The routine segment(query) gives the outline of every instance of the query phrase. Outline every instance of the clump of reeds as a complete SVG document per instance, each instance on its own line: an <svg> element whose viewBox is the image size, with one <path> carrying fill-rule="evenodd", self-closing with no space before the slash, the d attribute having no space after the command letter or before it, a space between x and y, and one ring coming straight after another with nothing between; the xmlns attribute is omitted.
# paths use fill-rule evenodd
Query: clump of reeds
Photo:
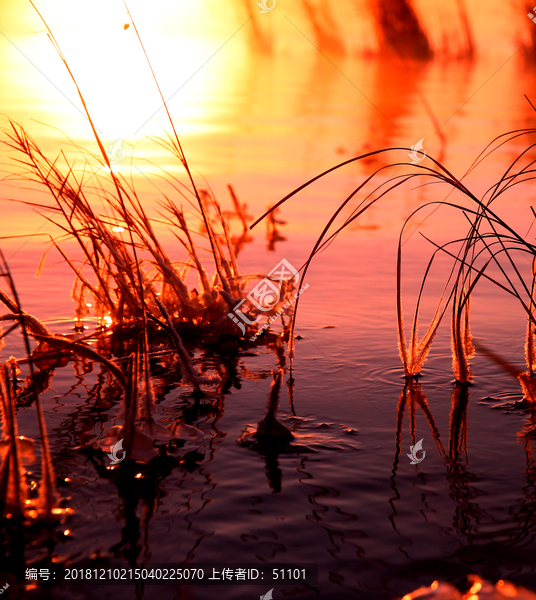
<svg viewBox="0 0 536 600"><path fill-rule="evenodd" d="M251 280L267 277L265 273L243 275L239 269L235 250L244 240L231 235L227 221L216 199L206 191L198 190L200 206L196 219L168 197L163 199L160 206L160 218L169 228L186 254L174 261L160 242L153 225L134 189L121 177L113 173L115 194L102 191L98 200L105 202L106 214L97 211L77 180L71 165L66 164L66 176L61 171L56 160L51 160L43 155L36 144L21 126L11 123L7 145L25 155L28 169L24 177L45 185L54 198L55 206L33 205L65 233L63 237L78 242L82 257L76 260L63 251L61 242L53 237L50 242L71 268L75 276L72 297L75 302L76 328L83 332L84 319L93 314L103 331L143 322L144 318L163 319L163 314L159 305L163 306L177 331L190 337L207 337L213 341L248 340L259 330L255 322L260 312L252 305L245 311L244 332L227 315L246 297L246 287ZM209 244L214 273L210 276L204 249L197 246L196 237ZM190 287L187 281L190 270L197 274L199 287ZM232 191L233 200L245 227L243 210ZM277 308L285 303L292 290L288 288L282 294ZM31 332L41 333L38 322L34 320ZM180 194L191 204L193 198L177 188ZM0 299L12 310L4 294L0 293ZM170 150L179 155L175 146L170 144Z"/></svg>
<svg viewBox="0 0 536 600"><path fill-rule="evenodd" d="M156 407L150 371L147 344L138 343L136 350L128 358L126 373L115 362L84 343L68 339L60 335L43 335L39 329L30 333L40 344L27 360L31 367L36 356L40 359L59 350L103 365L107 372L113 375L124 392L119 419L122 425L113 425L104 436L89 443L102 450L108 450L113 446L122 445L128 459L140 462L148 462L159 454L170 442L178 440L188 441L202 438L202 432L180 420L165 426L160 425L154 417ZM0 370L2 410L4 435L0 447L4 448L0 484L0 490L5 489L6 506L12 511L14 503L25 508L24 514L35 515L64 514L67 509L59 509L54 474L42 410L34 381L30 378L29 385L37 410L41 434L43 480L40 487L39 501L28 500L19 458L23 447L34 443L17 435L14 408L15 397L7 375L9 365L14 376L20 372L17 361L12 358ZM179 354L186 382L193 384L196 391L200 392L200 383L214 384L220 382L217 376L202 377L194 368L189 356L162 305L156 300L166 316L170 328L181 347ZM28 325L23 312L10 297L4 294L20 318L18 323L25 332Z"/></svg>
<svg viewBox="0 0 536 600"><path fill-rule="evenodd" d="M77 242L82 254L82 261L75 260L68 256L56 238L50 241L74 272L76 279L73 292L79 324L91 310L103 327L125 324L134 319L141 319L145 309L158 318L161 314L153 299L157 296L179 326L197 327L202 330L213 330L217 323L226 334L237 337L232 321L222 319L232 308L219 292L223 290L236 300L241 299L246 282L239 271L227 227L216 200L209 198L220 218L221 230L217 232L215 223L207 217L205 241L211 241L215 274L209 277L193 237L199 234L199 227L170 199L162 200L161 215L186 253L186 260L172 260L155 234L153 225L134 190L129 188L127 182L112 172L116 195L102 192L108 214L97 212L73 173L72 165L67 164L65 176L61 171L56 160L47 159L21 126L11 123L7 144L11 148L23 153L26 159L27 178L45 185L53 196L56 207L34 206L45 213L51 213L50 220L71 239ZM201 291L187 288L186 278L191 269L197 272ZM205 214L208 199L199 200Z"/></svg>
<svg viewBox="0 0 536 600"><path fill-rule="evenodd" d="M209 337L212 341L247 340L257 333L258 311L252 306L242 311L247 319L239 326L227 316L245 297L245 289L250 279L263 278L265 274L243 275L239 270L236 253L247 239L247 222L246 205L240 203L231 185L229 190L235 209L235 214L244 228L240 237L232 236L228 220L215 197L196 183L148 57L147 62L164 105L172 132L166 139L155 138L156 142L165 147L183 165L186 183L168 175L168 180L181 204L165 195L160 199L158 222L168 227L185 252L178 258L171 258L155 231L155 219L149 216L132 183L114 171L81 90L51 30L43 19L51 40L76 88L99 150L99 155L91 155L103 172L108 174L110 187L85 188L63 153L55 159L49 159L22 126L10 121L4 144L23 157L17 160L24 167L23 178L44 186L52 196L53 206L29 202L62 232L61 238L51 238L51 244L75 273L75 280L72 295L76 305L77 330L84 331L83 319L93 314L102 329L115 329L138 323L147 337L147 323L162 322L164 311L177 333ZM62 240L77 242L81 255L79 259L69 256L62 246ZM191 270L197 274L199 285L192 288L186 281ZM200 247L198 241L208 245L210 261L205 260L206 248ZM131 20L143 52L144 48L135 23ZM280 305L285 303L287 297L281 297ZM44 256L37 274L44 266ZM188 205L188 213L183 206L183 202Z"/></svg>
<svg viewBox="0 0 536 600"><path fill-rule="evenodd" d="M48 519L72 513L71 509L60 507L60 498L56 489L56 479L51 455L47 429L38 391L34 385L31 389L35 404L40 437L41 461L41 481L39 485L39 493L37 498L30 498L26 479L26 474L23 464L24 460L32 460L34 453L34 441L19 435L16 416L14 388L14 380L20 372L17 361L12 357L5 365L0 363L0 413L2 429L2 438L0 442L2 462L0 469L0 495L1 499L0 514L4 517L18 519L25 518L41 518ZM3 292L2 300L13 311L17 321L16 325L21 327L26 350L26 359L30 367L30 382L34 374L28 336L30 332L37 337L48 331L39 321L22 310L10 271L2 253L0 251L0 277L6 279L13 295L13 299Z"/></svg>
<svg viewBox="0 0 536 600"><path fill-rule="evenodd" d="M463 178L457 178L444 165L429 156L426 163L415 164L394 162L378 169L351 192L335 211L316 242L303 269L304 278L315 255L323 249L346 227L382 198L400 186L419 177L430 183L443 183L452 191L460 193L466 202L454 202L449 200L450 193L444 200L426 203L409 216L400 235L397 260L397 317L399 350L407 379L418 376L428 355L435 335L449 305L452 311L451 326L451 341L454 375L457 382L465 385L471 382L470 360L475 353L470 328L470 314L471 296L479 281L485 279L517 299L525 312L529 321L527 337L527 359L530 364L528 376L532 378L535 350L534 334L536 325L534 310L534 272L529 281L518 264L520 256L529 255L534 262L536 255L536 246L515 230L493 210L492 204L503 194L515 186L534 177L534 161L521 162L531 145L519 155L498 181L494 183L482 197L478 197L464 184L465 177L490 154L510 141L536 133L536 129L525 129L504 134L493 140L477 158ZM447 244L439 245L430 240L435 249L426 269L417 298L409 343L405 335L401 291L402 269L402 236L409 219L422 209L435 205L450 208L464 216L470 225L468 231ZM452 258L452 267L431 321L420 341L418 336L419 310L425 285L437 253ZM252 227L303 189L330 173L357 161L364 160L381 153L408 152L409 148L391 148L372 152L350 159L331 168L303 184L285 197L254 223ZM408 167L412 171L394 175L370 191L366 187L383 171L392 167ZM334 226L336 219L358 194L363 192L365 196L342 223ZM292 317L290 336L294 332L298 302ZM490 264L498 270L499 277L488 274Z"/></svg>

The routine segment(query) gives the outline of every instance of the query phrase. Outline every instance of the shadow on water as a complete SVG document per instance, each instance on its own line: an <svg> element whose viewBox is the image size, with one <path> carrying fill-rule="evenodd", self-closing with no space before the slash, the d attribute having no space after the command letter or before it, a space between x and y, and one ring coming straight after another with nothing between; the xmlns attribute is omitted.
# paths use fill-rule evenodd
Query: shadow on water
<svg viewBox="0 0 536 600"><path fill-rule="evenodd" d="M303 533L321 558L326 576L341 598L391 598L433 578L460 582L472 572L492 580L504 576L529 586L536 558L533 537L536 526L536 482L533 413L520 435L526 457L525 483L516 502L503 507L499 516L486 505L485 476L470 469L467 418L471 387L458 384L452 388L448 433L448 443L444 443L421 383L411 379L400 392L394 429L395 454L390 475L390 515L376 516L372 527L370 515L383 488L373 471L354 483L356 454L362 451L358 433L338 423L320 421L300 415L294 404L295 382L291 376L286 383L289 405L285 411L279 406L287 360L282 345L275 342L267 346L275 365L264 418L255 426L244 429L238 445L262 458L266 486L273 496L290 497L300 515L289 516L293 535L302 535L293 518L308 524ZM176 442L146 464L126 460L112 470L104 453L88 447L97 432L102 431L121 403L121 390L103 367L79 358L72 360L75 382L70 378L65 392L54 395L54 411L66 415L50 433L59 484L77 508L70 536L19 536L12 531L3 550L2 562L15 572L22 572L28 562L43 567L55 561L90 559L103 566L118 561L135 568L167 555L175 562L195 563L217 533L212 523L205 522L205 514L217 497L218 481L213 467L228 433L221 425L227 397L249 380L259 382L271 376L266 369L249 370L243 354L227 349L217 356L205 349L196 360L206 369L216 369L222 380L211 394L193 395L181 386L181 372L170 353L151 359L156 405L162 418L174 421L178 418L202 431L206 437L193 443ZM432 520L448 550L440 553L432 544L428 558L415 557L410 549L423 538L418 525L406 526L408 494L407 475L399 475L402 452L402 432L406 411L412 445L416 445L419 410L424 415L445 471L428 473L415 466L421 505L412 509L427 521ZM240 526L240 537L253 561L292 560L294 539L268 521L260 527ZM48 364L33 375L45 394L55 392L53 378L63 370ZM18 392L19 410L24 410L29 403L23 383ZM320 597L321 584L318 588L294 588L311 597ZM148 589L137 591L137 597L152 597L155 592ZM259 496L250 509L257 511L266 500ZM389 543L392 551L386 555L375 546ZM448 498L439 499L442 486L448 490Z"/></svg>
<svg viewBox="0 0 536 600"><path fill-rule="evenodd" d="M464 583L468 574L475 574L492 581L505 578L534 587L534 566L536 562L536 548L534 544L536 497L536 471L534 467L534 440L524 437L522 441L526 455L525 485L520 491L520 498L513 504L501 507L500 513L505 517L497 516L496 512L483 507L489 505L484 476L473 472L469 467L467 414L470 401L470 386L456 383L452 390L449 430L448 454L442 444L425 396L419 383L411 380L401 393L397 409L397 422L395 438L395 454L391 479L391 488L395 495L389 501L392 511L390 518L394 530L398 530L396 521L401 518L396 505L403 499L396 482L400 459L403 418L407 407L410 420L410 434L415 444L416 406L420 407L426 417L445 468L444 482L448 487L451 504L451 523L442 518L434 521L434 516L440 509L445 516L445 506L433 506L439 497L437 475L418 474L420 482L422 513L433 521L440 530L442 538L457 540L452 546L453 551L441 558L431 553L428 559L411 561L399 576L429 584L430 578ZM412 540L406 539L399 549L404 553L403 545L412 545ZM528 421L535 422L532 414Z"/></svg>
<svg viewBox="0 0 536 600"><path fill-rule="evenodd" d="M50 360L20 384L14 380L18 411L22 411L31 406L36 397L28 391L33 384L42 393L55 391L53 381L55 374L69 382L67 390L54 396L52 412L64 415L59 425L52 429L49 436L53 445L52 458L56 468L57 484L65 494L71 493L67 500L89 519L86 523L79 521L69 526L78 530L73 539L69 530L62 534L47 525L19 528L3 521L2 573L10 573L22 581L27 563L43 568L72 559L93 561L96 566L105 566L116 560L126 561L132 568L151 560L150 525L158 510L169 514L163 507L178 496L185 529L180 539L171 543L169 561L187 562L204 538L215 533L194 526L193 521L208 503L202 497L215 488L208 466L215 456L217 446L214 442L227 434L218 430L218 422L224 414L226 397L233 389L240 389L245 378L254 381L267 377L265 373L247 369L237 351L223 348L217 359L208 351L199 359L202 365L216 366L221 379L216 391L201 395L188 393L181 386L182 375L169 353L151 361L151 371L155 381L156 405L161 411L162 424L180 417L185 424L194 424L205 432L205 438L192 442L176 439L160 450L160 454L147 462L136 462L127 458L118 465L110 467L110 459L93 445L96 435L103 431L120 407L123 390L104 368L85 358L71 357L56 363ZM123 526L116 534L114 526L103 532L101 521L111 516ZM64 367L72 362L75 382L57 367ZM284 364L284 356L276 344L272 344L279 363ZM161 529L157 527L155 536L163 535ZM94 543L87 544L93 531ZM102 549L103 542L108 545L107 551ZM26 477L35 476L28 470ZM110 484L115 491L110 494Z"/></svg>

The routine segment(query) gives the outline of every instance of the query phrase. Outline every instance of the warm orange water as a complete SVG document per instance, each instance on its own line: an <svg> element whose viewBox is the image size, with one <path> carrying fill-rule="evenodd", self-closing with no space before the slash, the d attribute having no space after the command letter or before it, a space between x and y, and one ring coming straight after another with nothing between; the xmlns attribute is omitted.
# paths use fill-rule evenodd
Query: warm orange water
<svg viewBox="0 0 536 600"><path fill-rule="evenodd" d="M418 187L415 181L373 207L313 263L298 322L295 407L296 417L283 394L281 417L299 436L294 452L268 457L235 443L245 429L261 419L275 355L265 350L239 360L232 394L221 394L219 410L188 407L189 399L166 387L161 406L175 416L187 413L207 435L197 450L205 457L193 468L179 467L143 488L116 490L86 456L72 449L82 442L80 431L102 431L99 378L91 366L77 362L57 371L53 384L43 397L59 474L76 481L67 491L77 512L70 527L75 533L57 553L85 558L97 551L126 560L191 561L308 561L320 564L319 594L300 589L301 597L391 599L438 578L458 579L475 570L491 578L516 578L534 587L534 487L534 449L517 441L528 414L482 398L507 392L519 395L519 386L482 357L477 357L468 420L468 445L460 458L441 456L421 412L417 419L417 440L424 436L428 457L416 470L405 457L412 442L405 423L400 460L395 455L396 407L403 384L396 345L395 296L396 243L404 219L423 202L444 199L446 188ZM200 183L204 177L224 207L231 207L226 186L231 183L253 217L308 179L350 157L389 146L409 147L424 137L424 149L460 177L491 139L507 131L533 126L535 115L523 95L536 102L535 69L522 61L511 38L497 37L496 52L483 53L478 60L410 63L399 60L320 54L288 24L271 30L282 50L266 56L252 51L245 28L229 39L246 19L235 4L215 16L211 7L190 2L163 25L162 6L152 11L132 3L144 38L187 156ZM170 193L159 168L184 180L179 163L148 138L169 129L164 111L123 11L96 3L84 13L78 3L47 2L40 4L72 66L107 148L121 138L128 157L118 165L119 173L132 178L150 213L163 193ZM25 126L49 157L64 151L89 189L103 175L75 146L98 152L74 89L33 12L9 1L0 6L0 112ZM13 180L0 183L0 233L2 244L20 290L24 308L46 320L54 331L70 330L72 276L51 252L42 278L32 278L48 238L24 235L58 233L41 215L8 199L43 201L46 197ZM267 253L264 224L259 225L240 257L243 272L269 270L283 257L300 267L325 223L344 197L380 166L409 160L404 151L352 165L299 194L280 210L286 240ZM516 303L484 284L473 299L473 333L522 369L525 318ZM446 447L452 394L447 322L425 367L424 389ZM496 210L524 233L529 227L536 194L530 182L503 196ZM431 249L415 234L405 246L404 292L409 311ZM490 157L466 182L480 194L496 181L524 146L516 141ZM418 229L440 243L466 233L465 221L443 207ZM444 261L430 277L430 295L424 305L425 321L444 281ZM218 589L218 598L256 598L267 589ZM20 410L24 435L37 436L32 408ZM501 31L492 5L480 30ZM209 598L203 588L182 589L177 598ZM4 171L14 173L13 154L1 149ZM21 342L14 337L4 352L22 355ZM173 259L183 257L163 229ZM424 211L407 230L409 235L430 211ZM147 587L144 598L163 597ZM41 550L30 550L29 559L41 558ZM442 149L437 123L447 140ZM116 409L111 399L102 411ZM106 10L106 21L94 17Z"/></svg>
<svg viewBox="0 0 536 600"><path fill-rule="evenodd" d="M238 17L218 20L206 8L187 13L191 21L190 36L178 36L162 25L164 8L151 17L139 8L140 31L147 36L146 44L190 162L224 203L229 199L225 186L231 182L254 216L310 177L353 155L390 146L410 146L423 137L425 151L436 158L441 156L438 124L446 137L445 164L459 176L495 135L530 124L533 113L523 96L536 97L533 73L507 47L500 56L484 56L477 62L459 61L412 64L399 60L362 60L322 54L287 30L279 32L293 48L287 52L260 56L248 48L246 30L232 37ZM161 191L167 191L158 168L182 176L181 168L175 159L147 138L162 135L169 125L159 97L143 59L132 27L124 31L125 11L108 9L103 20L98 4L84 14L75 2L69 11L62 3L45 3L41 6L76 76L107 149L121 138L128 157L117 168L123 175L132 175L147 204L154 204ZM98 151L74 87L31 7L21 10L8 3L2 6L2 61L0 69L0 100L3 114L24 124L50 157L63 150L70 161L76 159L81 179L90 187L95 160L82 178L84 159L65 137L92 152ZM317 231L339 199L375 167L388 162L386 158L372 164L352 166L284 209L292 231ZM424 192L401 194L394 207L376 208L363 219L362 226L376 228L376 235L392 235L418 200L433 197ZM3 224L2 236L34 232L44 222L25 213L23 217ZM489 162L476 188L513 156L512 149L497 156L498 163ZM2 196L26 197L2 187ZM429 105L436 121L427 114L423 101ZM407 160L403 151L390 160ZM54 230L44 225L40 233ZM178 24L181 15L173 13Z"/></svg>

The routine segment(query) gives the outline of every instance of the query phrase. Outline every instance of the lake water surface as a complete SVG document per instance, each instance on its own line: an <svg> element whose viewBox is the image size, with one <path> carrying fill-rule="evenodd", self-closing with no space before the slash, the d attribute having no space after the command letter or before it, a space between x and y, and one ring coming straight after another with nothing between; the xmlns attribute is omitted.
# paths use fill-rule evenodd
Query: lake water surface
<svg viewBox="0 0 536 600"><path fill-rule="evenodd" d="M312 262L300 302L292 395L288 357L264 345L238 356L195 351L196 361L221 373L224 383L196 405L177 376L155 363L154 380L161 420L184 418L205 433L182 457L132 484L109 474L102 460L77 448L94 434L102 434L119 409L119 399L110 392L100 367L79 359L56 371L42 397L57 477L71 480L59 489L75 513L66 524L71 533L50 547L38 540L25 548L28 566L49 558L83 561L97 555L131 566L149 563L317 563L318 586L283 585L275 588L273 597L390 600L437 579L458 582L472 572L492 580L507 579L536 590L536 449L534 436L519 436L535 417L513 404L523 396L518 382L478 352L473 361L474 383L466 391L453 385L448 315L439 331L419 383L405 390L396 334L396 253L399 234L406 218L421 204L445 199L449 189L438 186L421 187L415 179L372 206ZM410 63L398 59L330 57L297 43L293 52L264 56L244 51L244 41L231 42L193 76L222 41L198 38L181 42L196 51L162 76L166 97L192 77L169 103L187 156L200 182L204 176L225 209L230 209L229 182L253 218L314 175L354 156L387 147L409 147L424 137L424 150L460 178L489 141L507 131L532 127L536 116L523 94L536 103L535 70L518 56L452 62ZM50 157L63 148L88 188L104 175L89 158L87 171L76 144L98 152L74 91L44 34L29 35L14 28L1 43L0 104L2 113L24 125ZM160 102L143 73L135 83L136 63L126 47L101 66L104 84L99 87L84 70L84 54L74 56L90 106L109 146L122 139L129 158L116 167L133 180L148 211L156 217L157 199L170 191L158 168L182 178L179 162L146 136L161 135L168 126ZM33 277L50 235L60 232L33 209L9 200L45 201L21 181L5 180L0 185L2 249L12 269L23 307L59 334L73 329L72 274L52 250L41 278ZM301 268L328 218L350 192L379 166L410 161L403 150L349 165L291 199L279 211L283 237L268 250L264 223L256 227L238 257L242 273L269 271L283 258ZM526 318L517 301L484 281L474 293L471 322L474 338L523 371ZM432 246L419 232L439 243L465 236L468 223L451 209L436 206L413 216L404 234L403 292L408 324ZM120 587L62 586L47 592L51 598L133 598L250 599L269 591L261 583L250 586L147 586L141 591ZM280 451L262 449L249 436L264 415L273 369L286 369L277 418L294 432L292 444ZM529 182L498 199L496 211L525 236L533 220L534 188ZM493 184L528 143L518 139L489 157L466 181L478 195ZM441 258L431 272L423 306L421 331L429 320L448 273L448 259ZM19 407L19 432L38 438L34 406ZM10 336L2 358L24 355L21 338ZM410 465L410 446L422 438L426 456L420 464ZM182 259L181 250L163 227L161 233L174 260ZM85 33L64 31L65 54ZM14 174L13 153L3 149L3 170ZM379 174L378 182L411 169L407 164ZM446 139L442 146L437 123Z"/></svg>

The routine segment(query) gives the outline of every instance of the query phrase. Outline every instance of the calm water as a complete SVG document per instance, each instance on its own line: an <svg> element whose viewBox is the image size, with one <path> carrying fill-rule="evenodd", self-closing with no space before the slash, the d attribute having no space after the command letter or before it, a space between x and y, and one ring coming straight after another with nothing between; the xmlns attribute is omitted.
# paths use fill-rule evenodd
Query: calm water
<svg viewBox="0 0 536 600"><path fill-rule="evenodd" d="M80 359L56 371L42 396L57 476L72 480L59 489L75 512L65 525L72 534L49 546L41 542L26 545L25 558L32 565L51 557L81 561L97 554L122 563L318 563L320 583L312 589L293 584L274 588L274 597L391 600L437 578L459 582L469 573L515 581L536 590L536 479L534 438L518 436L533 416L512 405L522 394L518 383L481 355L473 359L474 383L464 398L452 382L448 320L441 326L418 388L405 393L396 337L396 248L402 223L421 203L445 198L448 189L411 185L398 190L366 213L313 262L299 310L293 395L283 385L278 418L295 433L286 451L263 451L247 436L264 416L272 369L289 364L274 350L261 346L239 357L195 352L196 360L222 374L223 384L198 405L163 363L153 365L160 421L184 418L205 434L158 470L135 482L110 475L101 456L75 449L93 436L105 433L120 407L100 368ZM389 146L410 146L424 137L424 149L460 177L492 138L507 131L532 126L535 116L522 94L536 101L535 71L516 57L502 56L471 62L407 64L397 60L329 58L297 44L288 55L259 56L245 51L245 41L238 38L216 55L170 103L188 158L227 209L230 205L226 185L231 182L253 217L312 176L357 154ZM8 19L10 42L2 41L0 105L4 114L23 123L51 157L64 148L82 176L83 159L54 126L93 151L86 121L57 88L79 106L55 55L33 21L21 26ZM169 191L155 164L181 177L176 161L144 136L161 135L166 122L161 112L135 134L136 130L160 105L157 96L132 80L141 59L128 51L131 39L114 49L113 63L85 64L83 54L73 56L108 144L122 138L132 162L117 166L122 174L131 174L149 212L154 209L160 193ZM343 169L293 199L281 211L283 240L269 252L262 223L238 257L243 273L270 270L282 257L301 267L326 221L345 196L379 166L409 160L404 151ZM51 251L43 276L33 278L47 237L5 239L2 243L26 310L41 317L54 332L69 332L72 326L71 273ZM519 305L489 284L482 284L473 297L472 326L474 337L523 371L525 320ZM52 598L256 598L268 591L266 585L205 587L148 586L137 595L132 588L55 587ZM58 233L40 214L7 199L44 200L16 181L2 182L0 236ZM407 323L432 246L417 234L404 245L404 297ZM162 75L167 97L226 40L222 36L182 42L196 51ZM418 230L440 243L464 235L467 225L443 207L427 219L429 208L411 221L406 234ZM494 183L524 146L518 141L499 150L468 178L468 185L480 194ZM527 183L500 200L496 210L523 233L529 228L535 188ZM424 304L422 332L445 281L447 261L439 261L431 275ZM38 438L34 407L19 407L19 432ZM410 445L422 438L426 457L419 465L410 465ZM77 37L93 34L83 28L58 34L69 49L76 47ZM11 336L1 358L24 355L21 340ZM447 139L443 149L422 100L427 100ZM161 230L174 259L181 259L180 250ZM170 51L175 40L162 34L162 45ZM106 86L91 80L101 70ZM46 83L36 66L57 86ZM410 419L415 423L415 437L410 436ZM39 476L38 461L29 469Z"/></svg>

